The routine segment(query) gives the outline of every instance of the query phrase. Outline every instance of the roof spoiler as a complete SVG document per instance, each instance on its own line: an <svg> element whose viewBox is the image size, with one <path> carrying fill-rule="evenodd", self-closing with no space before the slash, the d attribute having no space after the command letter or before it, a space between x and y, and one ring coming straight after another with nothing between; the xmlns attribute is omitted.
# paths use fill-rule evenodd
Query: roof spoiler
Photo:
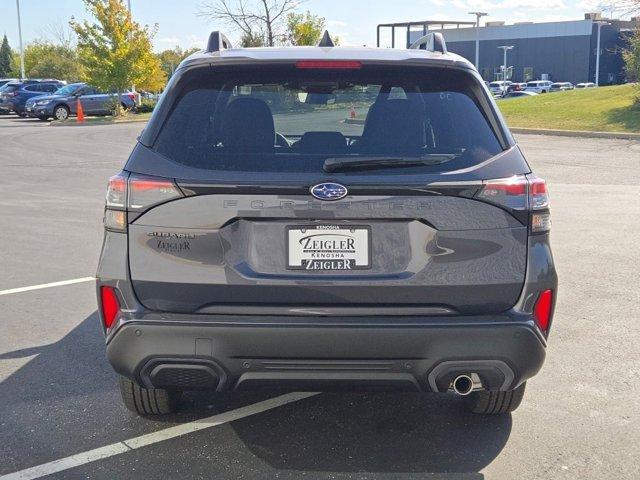
<svg viewBox="0 0 640 480"><path fill-rule="evenodd" d="M447 50L446 43L444 37L441 33L437 32L432 32L420 38L412 44L411 43L410 49L421 49L433 52L439 52L443 54L447 54Z"/></svg>
<svg viewBox="0 0 640 480"><path fill-rule="evenodd" d="M218 52L224 49L229 49L233 48L231 43L226 36L222 33L218 31L214 31L210 34L206 50L207 53L211 53Z"/></svg>

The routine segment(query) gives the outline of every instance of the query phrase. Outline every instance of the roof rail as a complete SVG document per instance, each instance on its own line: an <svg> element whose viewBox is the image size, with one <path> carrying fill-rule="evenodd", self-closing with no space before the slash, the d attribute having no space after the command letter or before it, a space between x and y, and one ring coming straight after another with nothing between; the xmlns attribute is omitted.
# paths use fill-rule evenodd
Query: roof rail
<svg viewBox="0 0 640 480"><path fill-rule="evenodd" d="M443 54L447 54L447 50L446 43L444 37L441 33L437 32L432 32L420 38L412 44L411 43L410 49L421 49L433 52L439 52Z"/></svg>
<svg viewBox="0 0 640 480"><path fill-rule="evenodd" d="M233 48L231 43L225 35L218 31L214 31L210 34L206 50L207 53L219 52L223 49L228 49Z"/></svg>
<svg viewBox="0 0 640 480"><path fill-rule="evenodd" d="M326 30L325 29L323 36L318 45L318 47L335 47L335 44L331 38L330 33Z"/></svg>

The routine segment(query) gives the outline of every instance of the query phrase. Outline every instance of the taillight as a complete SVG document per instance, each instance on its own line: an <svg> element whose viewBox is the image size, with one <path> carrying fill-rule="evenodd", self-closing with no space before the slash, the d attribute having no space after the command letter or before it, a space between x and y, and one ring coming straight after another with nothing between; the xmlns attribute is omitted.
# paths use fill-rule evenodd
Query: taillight
<svg viewBox="0 0 640 480"><path fill-rule="evenodd" d="M104 286L100 288L102 316L105 328L108 329L112 327L117 317L120 307L117 296L113 287Z"/></svg>
<svg viewBox="0 0 640 480"><path fill-rule="evenodd" d="M542 233L550 230L549 198L545 181L532 175L518 175L508 178L489 180L484 181L480 190L475 197L511 210L523 212L530 211L530 229L532 233Z"/></svg>
<svg viewBox="0 0 640 480"><path fill-rule="evenodd" d="M106 229L118 231L126 231L128 212L142 212L155 205L183 196L182 192L171 180L122 172L110 178L107 190L104 223Z"/></svg>
<svg viewBox="0 0 640 480"><path fill-rule="evenodd" d="M531 219L530 228L532 233L541 233L548 232L551 227L551 219L549 209L550 201L547 189L546 183L543 179L533 176L529 176L529 208L531 211Z"/></svg>
<svg viewBox="0 0 640 480"><path fill-rule="evenodd" d="M515 176L508 178L483 181L483 187L477 195L477 197L486 201L492 203L508 208L516 210L527 210L528 179L524 176Z"/></svg>
<svg viewBox="0 0 640 480"><path fill-rule="evenodd" d="M129 178L128 185L128 209L137 211L146 209L152 206L169 200L183 196L182 193L172 181L155 177L149 177L132 174Z"/></svg>
<svg viewBox="0 0 640 480"><path fill-rule="evenodd" d="M537 324L542 331L547 332L548 330L551 317L553 301L553 290L546 290L541 292L536 302L534 309L534 317Z"/></svg>

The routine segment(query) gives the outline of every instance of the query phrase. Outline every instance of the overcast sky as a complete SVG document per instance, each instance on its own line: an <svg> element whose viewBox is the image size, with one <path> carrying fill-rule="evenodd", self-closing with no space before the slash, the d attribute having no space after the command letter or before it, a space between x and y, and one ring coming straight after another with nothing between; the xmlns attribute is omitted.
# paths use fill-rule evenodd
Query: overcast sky
<svg viewBox="0 0 640 480"><path fill-rule="evenodd" d="M376 25L380 23L422 20L470 20L469 10L481 10L490 13L489 20L522 21L536 21L575 20L583 18L583 14L588 11L601 10L603 5L615 4L616 0L595 1L589 0L308 0L300 4L300 10L308 10L326 18L328 28L332 34L340 36L343 45L375 45ZM212 24L196 15L203 0L131 0L134 19L143 24L158 24L159 29L154 41L156 50L160 50L178 45L185 48L203 46L210 31L218 28L227 32L233 40L239 37L226 26ZM51 25L66 25L72 16L78 19L86 17L82 0L20 0L22 17L24 42L28 42L36 39L50 37ZM6 33L13 48L17 48L18 38L15 0L0 0L0 35Z"/></svg>

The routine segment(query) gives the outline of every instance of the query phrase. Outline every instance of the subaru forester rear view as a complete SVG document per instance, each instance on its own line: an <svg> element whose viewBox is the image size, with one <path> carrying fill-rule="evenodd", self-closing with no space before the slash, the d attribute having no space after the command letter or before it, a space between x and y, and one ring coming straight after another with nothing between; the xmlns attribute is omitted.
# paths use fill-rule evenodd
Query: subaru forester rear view
<svg viewBox="0 0 640 480"><path fill-rule="evenodd" d="M441 38L430 36L410 50L329 47L231 49L226 38L215 32L207 50L187 58L178 69L122 171L109 180L105 213L105 237L98 270L98 299L109 361L119 375L123 399L128 408L143 415L173 412L182 391L203 389L215 392L270 388L310 391L345 390L451 391L464 396L472 412L490 414L511 412L521 403L526 381L542 367L557 291L557 280L549 242L549 202L545 182L534 175L504 123L481 77L469 62L448 52Z"/></svg>

